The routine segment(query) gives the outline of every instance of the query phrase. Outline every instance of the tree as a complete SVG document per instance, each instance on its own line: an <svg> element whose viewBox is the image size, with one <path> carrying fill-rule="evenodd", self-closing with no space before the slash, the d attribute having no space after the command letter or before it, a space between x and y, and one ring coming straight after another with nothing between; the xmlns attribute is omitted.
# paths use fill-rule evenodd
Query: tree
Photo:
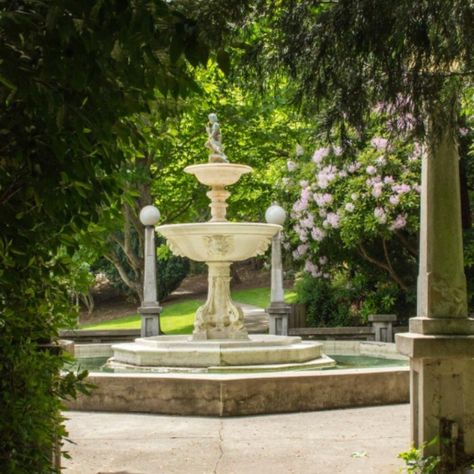
<svg viewBox="0 0 474 474"><path fill-rule="evenodd" d="M164 118L158 108L150 113L130 117L129 126L138 140L121 141L120 145L127 158L121 170L124 191L103 215L98 228L99 235L90 240L92 229L88 229L88 247L94 248L113 264L125 285L140 299L143 285L143 246L142 241L143 227L137 217L142 206L153 203L158 206L162 215L161 224L209 220L209 202L203 186L183 171L186 166L207 161L207 151L204 146L207 113L217 111L224 135L224 144L232 162L245 163L254 166L254 174L244 178L232 190L228 214L230 219L247 220L262 220L266 208L278 194L275 186L288 155L287 144L296 142L309 133L307 124L297 118L295 112L289 107L281 90L270 97L254 97L253 92L243 90L239 83L226 77L216 62L209 61L206 68L189 68L199 90L174 104L174 109ZM104 242L99 248L98 242Z"/></svg>
<svg viewBox="0 0 474 474"><path fill-rule="evenodd" d="M388 138L395 140L410 128L411 142L417 141L424 144L428 156L435 160L446 141L456 157L460 129L463 125L459 104L472 92L471 86L474 73L472 47L474 36L474 6L473 2L453 1L391 2L383 0L343 0L335 2L301 0L287 3L260 2L242 25L246 27L251 40L248 47L247 60L252 71L255 60L259 65L256 78L272 76L283 69L293 79L296 91L295 98L303 111L320 121L321 127L326 133L326 146L337 143L342 147L342 154L350 153L354 146L371 138L371 122L374 108L396 117L396 127L391 128ZM464 217L469 216L469 205L464 181Z"/></svg>
<svg viewBox="0 0 474 474"><path fill-rule="evenodd" d="M0 150L0 262L0 471L7 473L51 472L52 444L64 434L59 397L75 394L72 377L60 378L59 373L65 357L50 345L61 326L65 326L75 315L69 298L67 280L73 251L78 247L77 235L99 219L101 210L112 202L121 190L117 172L124 158L116 139L130 135L124 117L147 110L156 99L155 90L168 97L183 95L195 86L186 69L186 58L196 64L207 61L209 50L206 39L190 12L175 3L157 0L146 3L115 0L87 3L62 0L44 1L23 0L1 5L0 26L0 101L0 132L2 139Z"/></svg>
<svg viewBox="0 0 474 474"><path fill-rule="evenodd" d="M474 5L470 2L456 0L445 2L441 0L416 2L402 1L395 4L387 0L344 0L336 2L302 0L291 2L287 8L271 6L263 9L265 13L272 13L271 28L272 35L264 36L258 48L265 53L271 46L273 53L269 59L287 67L299 85L297 97L307 107L324 108L327 127L339 124L344 138L344 124L348 122L361 129L370 117L370 112L375 104L380 104L413 114L420 131L429 134L439 132L438 124L457 127L456 109L465 84L472 81L474 59L472 52ZM428 119L435 121L432 128L423 131Z"/></svg>
<svg viewBox="0 0 474 474"><path fill-rule="evenodd" d="M288 163L288 176L283 180L288 193L292 227L291 240L294 259L300 262L309 278L326 280L326 285L313 281L315 299L322 288L331 294L331 282L341 289L324 306L333 305L334 318L328 313L323 319L325 324L345 322L339 313L346 312L346 318L365 320L369 313L396 311L399 316L408 317L413 310L416 268L420 181L420 159L423 146L419 143L412 144L408 133L390 140L386 137L394 123L391 117L374 113L370 129L371 139L358 141L352 135L352 145L344 150L340 147L320 141L313 153L306 153L300 148L301 156ZM337 298L347 301L344 311L339 309L341 305ZM299 286L305 295L309 284ZM315 306L314 322L318 322L318 311ZM350 295L349 288L355 289Z"/></svg>

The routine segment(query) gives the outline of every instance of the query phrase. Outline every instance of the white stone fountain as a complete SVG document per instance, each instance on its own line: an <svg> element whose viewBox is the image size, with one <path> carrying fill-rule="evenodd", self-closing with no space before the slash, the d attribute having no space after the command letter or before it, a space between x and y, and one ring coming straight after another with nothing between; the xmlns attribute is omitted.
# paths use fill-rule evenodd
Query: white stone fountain
<svg viewBox="0 0 474 474"><path fill-rule="evenodd" d="M210 123L207 129L209 137L206 145L211 151L208 163L188 166L184 171L195 176L199 182L211 188L206 195L210 198L211 218L209 222L165 225L159 226L155 229L165 237L173 254L207 263L208 269L208 300L196 311L193 336L158 336L136 339L134 343L117 344L113 346L114 355L109 364L115 366L135 366L155 368L203 368L214 372L231 365L233 370L278 370L284 368L307 368L334 365L333 361L321 353L321 343L303 341L298 337L263 335L248 335L244 322L243 310L230 299L230 265L234 262L247 259L264 253L281 226L273 224L228 222L226 218L226 200L231 194L225 187L236 183L243 174L252 172L252 168L245 165L229 163L222 149L219 125L215 114L209 114Z"/></svg>

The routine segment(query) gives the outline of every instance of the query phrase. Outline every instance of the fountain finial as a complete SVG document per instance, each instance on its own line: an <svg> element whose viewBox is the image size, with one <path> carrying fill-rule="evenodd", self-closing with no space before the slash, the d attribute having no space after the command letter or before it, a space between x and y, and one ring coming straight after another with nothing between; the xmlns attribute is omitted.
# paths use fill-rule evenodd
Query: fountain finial
<svg viewBox="0 0 474 474"><path fill-rule="evenodd" d="M208 139L205 145L211 152L209 155L209 162L211 163L228 162L228 158L226 156L223 152L224 148L222 144L222 137L218 120L217 114L211 112L208 116L209 121L206 127L206 130L208 135Z"/></svg>

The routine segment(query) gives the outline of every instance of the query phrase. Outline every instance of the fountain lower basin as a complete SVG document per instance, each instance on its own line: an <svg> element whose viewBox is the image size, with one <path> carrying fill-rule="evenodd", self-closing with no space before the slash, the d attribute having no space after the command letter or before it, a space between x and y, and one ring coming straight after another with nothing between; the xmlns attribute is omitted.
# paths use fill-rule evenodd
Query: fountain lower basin
<svg viewBox="0 0 474 474"><path fill-rule="evenodd" d="M127 343L117 344L112 346L114 357L108 362L109 366L114 367L138 366L143 367L173 367L206 368L216 373L219 368L237 370L251 370L264 367L285 369L300 368L310 369L334 366L335 362L321 353L322 344L314 341L302 341L300 337L290 336L285 337L259 334L250 336L245 340L214 340L194 341L188 336L160 336L136 339L134 343Z"/></svg>

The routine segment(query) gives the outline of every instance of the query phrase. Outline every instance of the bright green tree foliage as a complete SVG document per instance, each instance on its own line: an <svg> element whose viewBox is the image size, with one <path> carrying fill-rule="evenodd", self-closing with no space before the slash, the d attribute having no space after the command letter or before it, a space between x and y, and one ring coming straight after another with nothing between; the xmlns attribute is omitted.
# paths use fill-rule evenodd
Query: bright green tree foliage
<svg viewBox="0 0 474 474"><path fill-rule="evenodd" d="M205 68L189 68L200 91L173 104L165 118L157 108L148 113L134 116L127 121L137 140L121 140L121 148L127 157L121 169L124 193L117 197L117 201L104 212L99 226L90 226L83 243L114 264L116 272L111 265L95 265L95 269L105 269L115 282L121 279L131 291L141 298L143 266L143 246L141 239L143 228L137 217L142 206L153 203L161 210L161 224L180 222L204 221L209 219L209 200L206 195L207 189L192 176L183 171L187 165L208 162L208 151L205 146L207 115L211 112L217 112L221 126L226 152L231 162L252 165L254 173L244 177L231 189L232 195L229 200L228 219L233 220L262 221L267 206L281 194L276 186L289 156L288 147L293 147L309 133L308 126L287 103L284 83L271 95L260 97L224 75L219 65L210 60ZM158 275L162 287L166 286L163 273ZM166 256L165 252L159 251L159 255ZM96 231L97 237L90 239Z"/></svg>

